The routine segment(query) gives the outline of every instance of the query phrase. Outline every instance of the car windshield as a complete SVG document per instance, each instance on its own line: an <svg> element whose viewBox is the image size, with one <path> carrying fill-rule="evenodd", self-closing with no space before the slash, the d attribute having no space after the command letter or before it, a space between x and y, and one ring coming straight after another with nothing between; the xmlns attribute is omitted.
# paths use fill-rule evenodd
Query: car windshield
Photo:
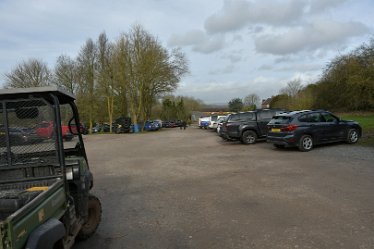
<svg viewBox="0 0 374 249"><path fill-rule="evenodd" d="M291 121L291 117L287 116L277 116L273 117L270 121L269 124L289 124Z"/></svg>

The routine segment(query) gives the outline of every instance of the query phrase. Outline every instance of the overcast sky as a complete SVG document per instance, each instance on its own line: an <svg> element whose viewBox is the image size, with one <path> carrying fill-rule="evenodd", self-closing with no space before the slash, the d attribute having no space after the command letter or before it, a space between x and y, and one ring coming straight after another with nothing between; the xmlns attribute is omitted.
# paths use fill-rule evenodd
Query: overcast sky
<svg viewBox="0 0 374 249"><path fill-rule="evenodd" d="M45 62L52 70L58 56L64 54L75 58L88 38L97 39L100 33L105 32L111 41L115 41L121 33L128 32L133 25L139 24L169 49L176 47L182 48L189 62L190 74L183 78L176 94L190 96L201 99L206 103L226 103L233 98L242 98L251 93L257 93L262 99L274 95L292 79L301 79L304 86L317 80L326 64L339 54L344 54L373 38L374 20L374 0L140 0L135 1L123 0L37 0L0 0L0 87L4 84L4 73L9 73L16 65L31 58L36 58Z"/></svg>

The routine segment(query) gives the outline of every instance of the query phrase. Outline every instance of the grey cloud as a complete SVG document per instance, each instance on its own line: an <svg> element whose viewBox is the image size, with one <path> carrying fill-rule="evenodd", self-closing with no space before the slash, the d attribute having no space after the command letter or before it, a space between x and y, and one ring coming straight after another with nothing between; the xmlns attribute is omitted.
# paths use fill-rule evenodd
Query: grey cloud
<svg viewBox="0 0 374 249"><path fill-rule="evenodd" d="M182 35L173 34L170 38L168 42L168 45L171 46L187 46L201 43L205 41L206 40L206 36L204 32L200 30L191 30L193 31L188 31L188 32Z"/></svg>
<svg viewBox="0 0 374 249"><path fill-rule="evenodd" d="M193 51L204 53L206 54L214 52L219 50L223 48L225 43L224 37L220 36L218 37L211 37L206 39L200 43L197 44L193 46Z"/></svg>
<svg viewBox="0 0 374 249"><path fill-rule="evenodd" d="M297 23L302 16L307 5L307 0L290 0L286 1L266 0L254 2L243 0L225 0L224 5L221 11L209 17L205 22L205 28L208 33L221 33L233 31L243 28L247 25L260 23L278 26L293 23Z"/></svg>
<svg viewBox="0 0 374 249"><path fill-rule="evenodd" d="M271 65L265 64L267 65L263 65L258 68L258 70L269 71L274 69L275 68Z"/></svg>
<svg viewBox="0 0 374 249"><path fill-rule="evenodd" d="M347 2L347 0L310 0L309 12L313 13L320 12L324 11L342 4L345 2Z"/></svg>
<svg viewBox="0 0 374 249"><path fill-rule="evenodd" d="M223 8L221 12L213 15L205 21L205 27L208 32L213 33L226 32L239 29L243 27L247 24L249 17L250 9L250 5L251 5L248 1L242 0L233 1L229 0L225 0Z"/></svg>
<svg viewBox="0 0 374 249"><path fill-rule="evenodd" d="M242 61L243 61L243 49L239 49L237 50L232 50L222 55L220 58L227 60L230 60L231 63L236 63Z"/></svg>
<svg viewBox="0 0 374 249"><path fill-rule="evenodd" d="M210 71L209 73L210 75L223 74L229 74L233 72L235 68L233 64L229 64L231 65L227 65L226 67L219 69Z"/></svg>
<svg viewBox="0 0 374 249"><path fill-rule="evenodd" d="M225 43L225 39L222 35L208 36L201 30L194 30L186 33L182 35L177 35L175 34L171 36L168 42L168 46L192 46L192 50L197 52L204 53L211 53L219 50L223 48Z"/></svg>
<svg viewBox="0 0 374 249"><path fill-rule="evenodd" d="M357 22L349 22L345 23L326 20L318 20L313 23L302 27L291 28L287 31L281 34L271 35L263 35L255 37L255 44L257 52L270 54L281 55L297 53L304 50L308 51L317 49L323 47L325 48L342 43L347 39L351 37L363 35L369 31L368 27L361 23Z"/></svg>

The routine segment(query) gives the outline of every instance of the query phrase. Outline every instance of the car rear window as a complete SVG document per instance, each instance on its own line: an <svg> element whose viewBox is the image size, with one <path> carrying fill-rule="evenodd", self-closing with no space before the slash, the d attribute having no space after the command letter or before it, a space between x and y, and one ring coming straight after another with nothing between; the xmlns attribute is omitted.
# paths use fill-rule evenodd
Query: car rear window
<svg viewBox="0 0 374 249"><path fill-rule="evenodd" d="M270 121L269 124L289 124L291 120L291 117L287 116L277 116L273 117Z"/></svg>

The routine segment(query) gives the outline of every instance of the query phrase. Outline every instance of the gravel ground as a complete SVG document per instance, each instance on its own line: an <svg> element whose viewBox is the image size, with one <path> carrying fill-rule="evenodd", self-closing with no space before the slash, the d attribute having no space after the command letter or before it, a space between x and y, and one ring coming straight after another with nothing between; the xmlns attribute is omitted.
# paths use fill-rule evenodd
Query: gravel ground
<svg viewBox="0 0 374 249"><path fill-rule="evenodd" d="M295 149L287 149L279 150L264 142L249 146L234 142L224 142L212 132L190 127L186 130L170 129L142 134L96 135L84 137L91 168L95 179L94 191L101 200L103 208L102 221L95 235L87 241L77 243L73 249L96 248L127 248L131 249L144 248L164 249L171 248L199 248L203 249L232 248L292 248L361 249L374 248L374 200L373 196L374 182L374 150L356 145L339 144L320 146L307 153L300 152Z"/></svg>

